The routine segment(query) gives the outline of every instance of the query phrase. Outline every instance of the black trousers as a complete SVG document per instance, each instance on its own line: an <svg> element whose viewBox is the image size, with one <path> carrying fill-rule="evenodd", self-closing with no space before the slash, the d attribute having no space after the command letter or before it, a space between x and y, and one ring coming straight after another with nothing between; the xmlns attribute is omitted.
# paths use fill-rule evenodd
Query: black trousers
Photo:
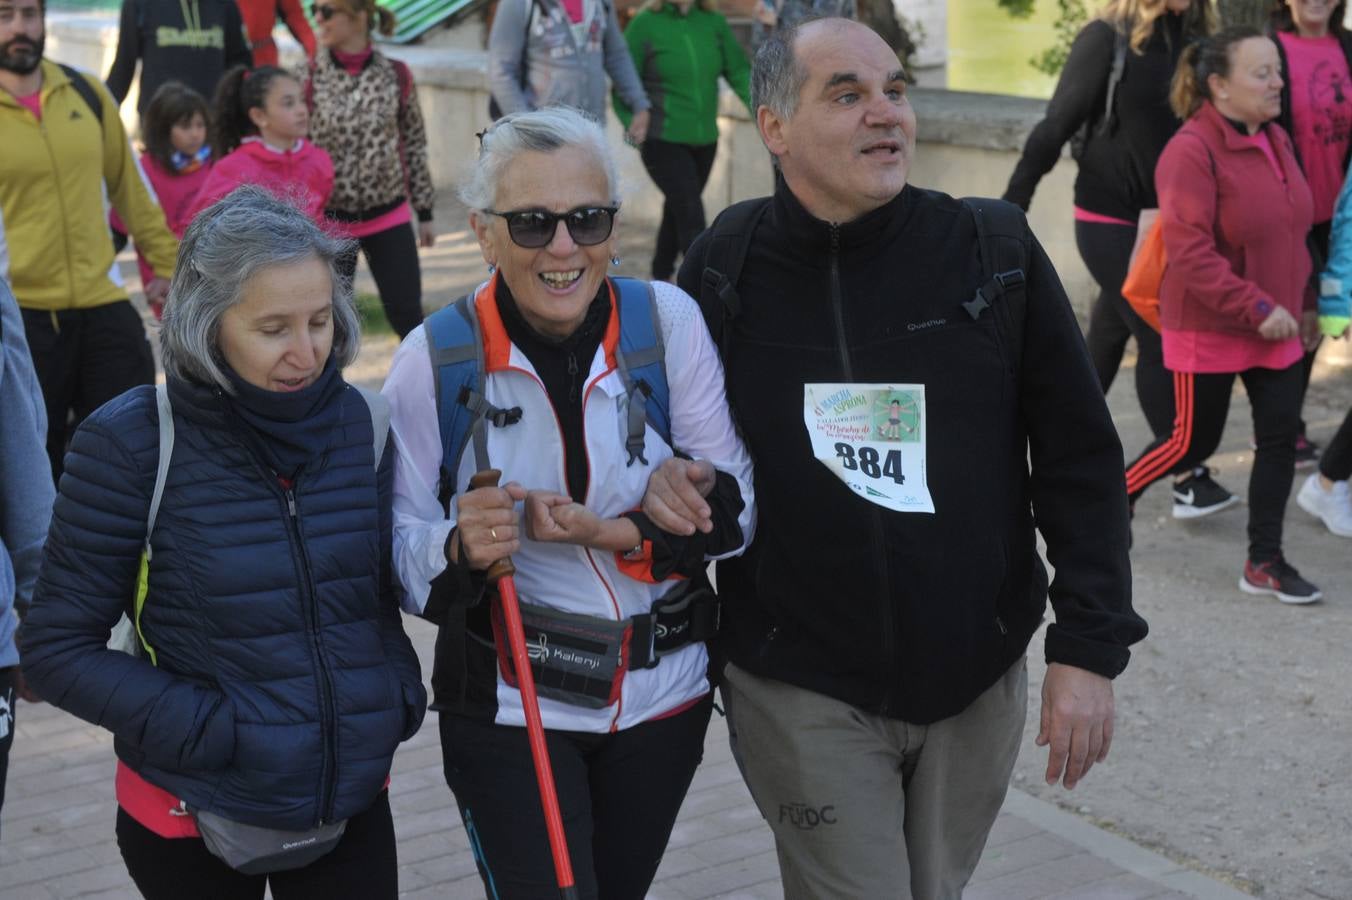
<svg viewBox="0 0 1352 900"><path fill-rule="evenodd" d="M120 808L117 814L116 839L129 873L145 900L262 900L266 886L275 900L398 900L398 870L395 836L387 791L383 791L369 809L349 819L345 833L335 849L304 868L264 875L243 875L210 853L200 838L163 838L146 828Z"/></svg>
<svg viewBox="0 0 1352 900"><path fill-rule="evenodd" d="M1087 341L1092 361L1105 395L1115 380L1128 339L1136 338L1138 356L1135 372L1135 384L1139 403L1153 434L1158 438L1170 434L1175 416L1172 376L1164 367L1160 334L1138 316L1121 294L1136 236L1134 226L1075 221L1077 249L1100 290L1091 309Z"/></svg>
<svg viewBox="0 0 1352 900"><path fill-rule="evenodd" d="M128 299L92 308L55 311L22 309L24 327L38 380L43 392L48 422L47 449L54 479L59 481L70 433L83 419L106 402L137 386L155 382L154 360L141 317Z"/></svg>
<svg viewBox="0 0 1352 900"><path fill-rule="evenodd" d="M612 734L547 731L546 736L579 897L585 900L642 900L656 873L678 813L701 757L713 700L711 694L678 715L643 723ZM533 900L557 896L556 878L525 728L490 723L442 712L440 726L446 779L458 803L489 900Z"/></svg>
<svg viewBox="0 0 1352 900"><path fill-rule="evenodd" d="M3 807L9 757L13 742L16 723L16 710L17 696L14 684L15 667L0 668L0 808Z"/></svg>
<svg viewBox="0 0 1352 900"><path fill-rule="evenodd" d="M1352 409L1349 410L1340 427L1325 449L1320 459L1319 470L1321 474L1333 481L1347 480L1352 477Z"/></svg>
<svg viewBox="0 0 1352 900"><path fill-rule="evenodd" d="M421 273L415 232L409 224L401 224L359 239L360 250L365 257L389 323L401 339L423 321ZM338 259L339 273L350 279L354 276L357 264L356 250Z"/></svg>
<svg viewBox="0 0 1352 900"><path fill-rule="evenodd" d="M1284 511L1294 476L1295 449L1303 384L1302 364L1299 360L1284 370L1252 368L1238 374L1250 399L1256 448L1248 489L1249 513L1248 534L1250 559L1257 562L1272 560L1281 554ZM1178 414L1171 435L1154 440L1126 469L1127 490L1133 502L1154 482L1169 474L1183 471L1200 464L1217 450L1227 417L1235 374L1204 374L1174 373Z"/></svg>
<svg viewBox="0 0 1352 900"><path fill-rule="evenodd" d="M701 195L709 177L718 144L688 145L652 139L644 142L640 148L641 158L650 176L664 196L663 216L659 228L651 271L654 280L670 279L675 271L677 256L682 255L705 228L705 216Z"/></svg>

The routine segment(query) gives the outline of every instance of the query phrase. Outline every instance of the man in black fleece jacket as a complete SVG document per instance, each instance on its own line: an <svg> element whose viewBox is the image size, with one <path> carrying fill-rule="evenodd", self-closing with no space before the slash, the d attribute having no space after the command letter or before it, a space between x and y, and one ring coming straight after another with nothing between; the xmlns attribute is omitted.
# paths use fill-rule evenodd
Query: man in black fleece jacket
<svg viewBox="0 0 1352 900"><path fill-rule="evenodd" d="M1069 304L1050 262L1024 225L1028 264L1022 351L1011 353L991 311L973 318L962 306L985 281L973 216L959 200L906 185L916 126L895 54L871 30L847 20L825 18L770 38L756 57L752 93L761 135L783 175L753 238L737 287L742 307L727 336L729 400L754 458L760 525L748 556L719 566L728 665L724 685L735 749L758 806L775 831L786 897L896 897L899 883L923 898L960 897L1003 800L1023 729L1027 689L1025 649L1045 610L1049 579L1036 550L1035 527L1042 531L1057 579L1049 586L1057 621L1048 628L1040 745L1050 745L1047 780L1072 786L1108 752L1113 726L1112 685L1147 626L1131 609L1127 508L1119 443ZM707 526L707 511L674 464L655 475L644 509L670 531ZM678 283L698 296L709 248L707 232L689 250ZM704 310L712 331L721 332L722 309Z"/></svg>
<svg viewBox="0 0 1352 900"><path fill-rule="evenodd" d="M166 81L175 80L185 83L210 102L220 79L226 71L238 65L251 66L252 56L244 33L241 14L234 0L123 0L116 54L105 82L120 105L129 93L138 60L142 63L137 109L142 114L156 91Z"/></svg>

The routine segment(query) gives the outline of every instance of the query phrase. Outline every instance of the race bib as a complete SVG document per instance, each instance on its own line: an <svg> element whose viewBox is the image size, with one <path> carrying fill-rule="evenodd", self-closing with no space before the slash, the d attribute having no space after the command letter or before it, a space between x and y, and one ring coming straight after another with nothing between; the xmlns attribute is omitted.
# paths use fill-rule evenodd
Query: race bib
<svg viewBox="0 0 1352 900"><path fill-rule="evenodd" d="M877 505L899 512L935 512L927 483L925 386L912 384L834 384L812 383L804 386L804 419L816 458L861 497Z"/></svg>

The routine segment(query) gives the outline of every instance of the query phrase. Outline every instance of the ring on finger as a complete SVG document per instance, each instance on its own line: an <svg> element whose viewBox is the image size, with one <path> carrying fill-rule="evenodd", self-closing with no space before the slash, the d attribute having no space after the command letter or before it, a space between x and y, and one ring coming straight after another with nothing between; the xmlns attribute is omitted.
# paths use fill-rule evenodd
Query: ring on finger
<svg viewBox="0 0 1352 900"><path fill-rule="evenodd" d="M495 528L490 527L489 532L490 530L490 536L495 543L498 539Z"/></svg>

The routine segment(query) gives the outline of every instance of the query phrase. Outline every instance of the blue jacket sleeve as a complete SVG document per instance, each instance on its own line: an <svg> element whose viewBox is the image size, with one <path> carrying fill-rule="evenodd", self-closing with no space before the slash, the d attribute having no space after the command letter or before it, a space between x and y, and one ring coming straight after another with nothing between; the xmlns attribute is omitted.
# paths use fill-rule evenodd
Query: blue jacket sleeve
<svg viewBox="0 0 1352 900"><path fill-rule="evenodd" d="M158 451L154 416L146 410L155 403L151 390L140 388L109 404L84 423L74 436L57 496L41 574L20 641L28 684L49 703L113 732L118 739L144 753L147 763L170 770L211 770L226 767L234 753L234 706L216 687L182 679L157 668L148 661L106 648L111 629L129 605L135 589ZM117 436L144 434L145 452L134 456Z"/></svg>
<svg viewBox="0 0 1352 900"><path fill-rule="evenodd" d="M1352 182L1345 180L1335 207L1327 264L1320 276L1319 313L1322 331L1331 336L1337 336L1347 328L1352 315Z"/></svg>
<svg viewBox="0 0 1352 900"><path fill-rule="evenodd" d="M394 575L392 558L393 516L392 512L394 445L392 433L389 438L377 473L380 539L381 639L386 655L399 677L406 713L406 729L402 739L408 740L420 729L427 707L427 693L422 681L420 662L402 623L398 593L401 589Z"/></svg>

